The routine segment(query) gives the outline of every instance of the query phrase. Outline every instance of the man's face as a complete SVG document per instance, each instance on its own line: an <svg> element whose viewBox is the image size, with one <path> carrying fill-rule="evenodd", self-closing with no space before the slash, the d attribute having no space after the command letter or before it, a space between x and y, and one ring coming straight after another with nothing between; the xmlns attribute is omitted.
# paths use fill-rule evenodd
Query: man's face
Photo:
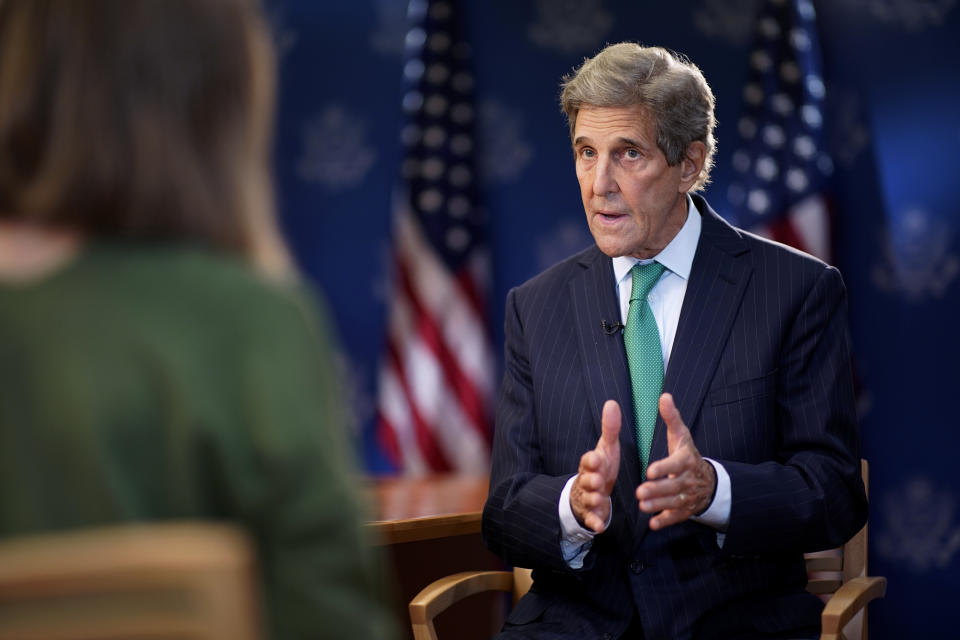
<svg viewBox="0 0 960 640"><path fill-rule="evenodd" d="M628 255L640 258L650 258L660 252L673 238L685 222L687 206L685 194L694 182L689 176L696 163L688 158L672 168L657 145L653 121L642 107L584 107L579 110L575 123L574 142L577 175L590 230L599 248L610 257Z"/></svg>

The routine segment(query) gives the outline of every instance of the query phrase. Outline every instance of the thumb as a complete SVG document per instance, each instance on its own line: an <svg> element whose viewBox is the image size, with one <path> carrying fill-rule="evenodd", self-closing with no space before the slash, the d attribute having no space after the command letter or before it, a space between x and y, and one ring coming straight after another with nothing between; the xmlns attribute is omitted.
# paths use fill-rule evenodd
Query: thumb
<svg viewBox="0 0 960 640"><path fill-rule="evenodd" d="M668 451L672 454L684 438L689 436L689 432L674 402L672 395L668 393L665 393L660 396L659 403L659 409L667 428L667 433Z"/></svg>
<svg viewBox="0 0 960 640"><path fill-rule="evenodd" d="M620 406L615 400L607 400L602 408L601 425L602 431L598 447L602 445L608 448L612 448L618 444L618 439L622 418Z"/></svg>

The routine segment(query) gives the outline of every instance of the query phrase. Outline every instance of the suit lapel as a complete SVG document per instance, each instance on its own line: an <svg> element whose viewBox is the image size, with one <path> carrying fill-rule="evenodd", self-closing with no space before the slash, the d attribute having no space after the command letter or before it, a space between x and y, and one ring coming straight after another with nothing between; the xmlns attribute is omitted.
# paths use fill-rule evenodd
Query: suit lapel
<svg viewBox="0 0 960 640"><path fill-rule="evenodd" d="M738 231L724 221L698 196L693 196L695 204L702 214L702 229L683 303L673 348L664 381L664 391L672 394L685 424L690 428L695 424L707 390L713 377L752 273L749 261L736 258L748 250ZM666 428L662 417L658 417L652 445L651 460L656 460L667 456Z"/></svg>
<svg viewBox="0 0 960 640"><path fill-rule="evenodd" d="M625 514L630 523L630 530L634 530L640 515L633 492L639 483L639 463L636 443L631 388L622 333L619 329L610 335L604 330L601 323L616 324L620 322L620 312L611 260L595 247L584 254L581 264L583 271L570 280L569 286L585 383L594 427L594 444L601 434L601 415L603 404L610 399L616 400L621 407L622 417L620 436L621 459L614 501L615 513Z"/></svg>

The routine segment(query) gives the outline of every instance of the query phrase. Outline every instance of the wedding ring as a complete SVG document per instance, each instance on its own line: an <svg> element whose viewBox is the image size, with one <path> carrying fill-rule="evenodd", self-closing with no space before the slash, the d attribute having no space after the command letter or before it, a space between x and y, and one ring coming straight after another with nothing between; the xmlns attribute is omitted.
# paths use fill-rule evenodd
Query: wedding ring
<svg viewBox="0 0 960 640"><path fill-rule="evenodd" d="M684 493L680 493L678 496L679 499L681 504L683 504L686 500L686 496Z"/></svg>

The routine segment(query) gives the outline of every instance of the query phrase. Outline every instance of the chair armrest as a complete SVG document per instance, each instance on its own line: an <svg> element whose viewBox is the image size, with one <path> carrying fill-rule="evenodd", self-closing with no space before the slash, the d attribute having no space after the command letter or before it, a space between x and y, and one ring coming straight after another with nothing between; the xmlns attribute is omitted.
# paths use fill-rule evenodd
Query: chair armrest
<svg viewBox="0 0 960 640"><path fill-rule="evenodd" d="M471 595L487 591L511 591L513 587L513 573L505 571L467 571L443 577L431 583L421 590L410 602L409 611L416 638L436 638L433 628L434 617L455 603Z"/></svg>
<svg viewBox="0 0 960 640"><path fill-rule="evenodd" d="M829 640L833 638L841 638L841 631L857 612L865 607L873 599L884 597L888 580L883 577L858 577L850 580L842 585L828 601L822 613L822 640Z"/></svg>

